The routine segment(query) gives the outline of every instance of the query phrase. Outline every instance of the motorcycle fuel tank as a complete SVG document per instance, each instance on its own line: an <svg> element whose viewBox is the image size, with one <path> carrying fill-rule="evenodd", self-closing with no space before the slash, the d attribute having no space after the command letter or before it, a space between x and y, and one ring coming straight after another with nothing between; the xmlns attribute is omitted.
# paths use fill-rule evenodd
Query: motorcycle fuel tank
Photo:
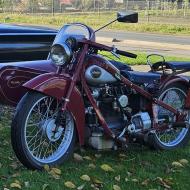
<svg viewBox="0 0 190 190"><path fill-rule="evenodd" d="M98 66L94 65L89 67L88 67L85 73L85 77L87 81L90 85L99 85L103 84L112 83L117 81L118 80L114 77L108 72L102 68Z"/></svg>

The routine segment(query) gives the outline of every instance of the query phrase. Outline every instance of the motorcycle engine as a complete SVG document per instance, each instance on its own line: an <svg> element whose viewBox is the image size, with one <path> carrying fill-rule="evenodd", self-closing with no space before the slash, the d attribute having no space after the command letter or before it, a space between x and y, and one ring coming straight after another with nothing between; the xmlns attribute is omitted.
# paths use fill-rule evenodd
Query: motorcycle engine
<svg viewBox="0 0 190 190"><path fill-rule="evenodd" d="M126 113L125 115L125 110L126 110L129 103L128 94L132 93L131 92L125 85L106 85L102 87L91 87L93 97L94 97L99 108L108 126L116 135L121 133L121 132L126 125L126 124L128 120ZM114 147L114 143L112 140L108 139L104 136L104 133L102 128L99 124L96 114L92 107L89 106L87 109L87 117L88 125L90 129L91 133L89 140L89 143L92 147L100 150L105 149L110 149Z"/></svg>
<svg viewBox="0 0 190 190"><path fill-rule="evenodd" d="M144 105L148 104L134 91L126 86L126 85L119 83L118 84L114 83L115 84L107 84L94 87L91 86L92 95L96 101L96 103L100 110L102 115L111 131L118 137L122 136L124 130L130 134L134 137L139 134L144 130L150 129L152 125L152 121L149 113L145 111L146 109ZM91 146L96 149L101 150L106 149L110 149L114 148L114 142L111 140L105 137L103 128L100 125L96 114L93 108L90 103L87 103L86 115L90 133L88 136L88 141Z"/></svg>
<svg viewBox="0 0 190 190"><path fill-rule="evenodd" d="M149 129L151 126L151 119L148 113L149 112L140 112L138 113L133 116L132 116L131 120L131 124L128 127L129 134L130 133L137 133L142 131L143 130Z"/></svg>

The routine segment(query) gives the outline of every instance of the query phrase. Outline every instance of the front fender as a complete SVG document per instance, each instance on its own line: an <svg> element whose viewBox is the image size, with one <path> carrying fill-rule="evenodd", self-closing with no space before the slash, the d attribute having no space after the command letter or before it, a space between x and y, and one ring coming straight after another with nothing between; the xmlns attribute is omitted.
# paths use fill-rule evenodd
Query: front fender
<svg viewBox="0 0 190 190"><path fill-rule="evenodd" d="M50 96L54 97L60 100L64 97L65 97L71 81L71 78L66 76L61 76L54 73L48 73L36 77L23 85L27 89L36 91L44 94ZM75 122L78 134L80 146L84 144L84 136L85 116L85 109L83 99L79 90L75 87L72 93L70 98L70 102L68 104L68 109L72 114L75 120Z"/></svg>

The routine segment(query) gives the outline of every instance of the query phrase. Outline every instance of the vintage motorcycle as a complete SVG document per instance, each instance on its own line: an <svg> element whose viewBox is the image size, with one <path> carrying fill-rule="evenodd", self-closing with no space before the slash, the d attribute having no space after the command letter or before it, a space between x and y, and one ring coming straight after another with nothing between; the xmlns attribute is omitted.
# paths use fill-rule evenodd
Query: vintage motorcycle
<svg viewBox="0 0 190 190"><path fill-rule="evenodd" d="M61 29L56 37L50 52L50 58L57 67L57 71L53 73L47 73L40 75L24 84L24 87L28 89L28 93L22 98L17 107L15 115L12 124L11 133L12 145L17 157L27 168L34 169L42 169L45 164L52 166L60 164L72 154L76 140L81 145L88 144L97 150L114 149L121 147L125 147L128 143L133 142L143 143L153 148L161 150L169 150L186 145L190 137L189 123L190 117L190 97L189 78L178 75L190 70L190 63L184 62L166 62L164 59L154 64L151 61L151 55L147 59L151 69L149 72L139 72L131 70L128 66L111 62L104 57L98 54L98 51L106 51L110 52L117 57L123 55L132 58L136 58L135 54L119 50L114 47L109 47L95 42L95 33L101 29L116 21L134 23L138 22L138 14L134 12L128 13L118 13L118 18L95 31L89 27L81 23L67 24Z"/></svg>

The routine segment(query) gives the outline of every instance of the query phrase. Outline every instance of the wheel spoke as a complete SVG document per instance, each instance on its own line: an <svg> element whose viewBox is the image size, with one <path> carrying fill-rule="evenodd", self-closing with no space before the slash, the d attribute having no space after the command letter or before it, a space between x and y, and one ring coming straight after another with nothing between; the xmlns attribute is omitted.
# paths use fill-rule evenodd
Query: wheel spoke
<svg viewBox="0 0 190 190"><path fill-rule="evenodd" d="M178 110L183 108L185 100L186 95L185 92L178 88L171 88L167 90L160 96L160 100L169 105L173 107ZM167 146L174 146L180 142L184 137L186 133L187 129L185 132L183 128L179 129L181 130L176 130L172 128L168 128L170 129L161 132L157 131L156 134L157 137L160 143ZM157 106L157 116L159 119L159 115L168 115L169 119L169 123L166 125L171 125L172 127L172 123L176 121L176 116L171 112L165 109L160 106Z"/></svg>
<svg viewBox="0 0 190 190"><path fill-rule="evenodd" d="M63 113L60 120L62 128L58 128L58 130L55 134L53 133L55 126L55 118L59 110L60 105L59 101L51 97L44 97L37 101L35 105L32 107L25 124L25 140L30 153L33 158L43 163L49 163L60 158L60 156L65 154L71 142L73 134L74 126L74 122L71 114L67 112Z"/></svg>

